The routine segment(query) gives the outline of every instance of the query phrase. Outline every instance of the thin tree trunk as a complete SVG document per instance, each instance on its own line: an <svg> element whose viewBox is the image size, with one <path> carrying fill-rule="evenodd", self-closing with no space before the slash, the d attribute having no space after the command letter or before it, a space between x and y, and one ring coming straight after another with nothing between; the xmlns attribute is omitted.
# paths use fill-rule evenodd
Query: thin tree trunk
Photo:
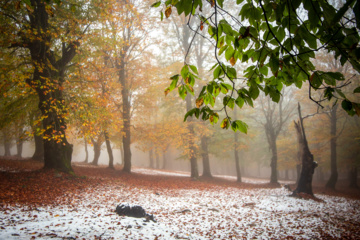
<svg viewBox="0 0 360 240"><path fill-rule="evenodd" d="M190 153L189 155L190 159L191 173L191 178L197 179L199 177L197 161L196 156L196 149L194 141L194 132L192 122L192 117L189 117L188 120L188 124L189 134L190 136L188 141ZM186 110L189 111L191 110L191 96L189 93L186 97Z"/></svg>
<svg viewBox="0 0 360 240"><path fill-rule="evenodd" d="M109 137L107 131L104 131L104 135L106 144L107 150L109 157L109 165L108 167L112 169L114 169L114 161L113 152L111 146Z"/></svg>
<svg viewBox="0 0 360 240"><path fill-rule="evenodd" d="M159 157L158 149L156 146L155 151L155 163L156 167L154 168L159 169L160 168L160 164L159 160L160 162Z"/></svg>
<svg viewBox="0 0 360 240"><path fill-rule="evenodd" d="M154 152L152 147L149 151L149 166L150 168L154 168Z"/></svg>
<svg viewBox="0 0 360 240"><path fill-rule="evenodd" d="M238 133L236 132L234 132L234 157L236 170L237 178L237 182L242 182L242 176L240 166L238 149L237 148L239 143L238 138Z"/></svg>
<svg viewBox="0 0 360 240"><path fill-rule="evenodd" d="M358 175L358 168L355 166L353 167L349 170L349 180L350 182L349 187L352 188L359 188L358 183L357 185Z"/></svg>
<svg viewBox="0 0 360 240"><path fill-rule="evenodd" d="M10 139L7 131L3 131L3 133L4 139L3 137L4 143L4 147L5 153L4 151L4 156L11 156L11 141Z"/></svg>
<svg viewBox="0 0 360 240"><path fill-rule="evenodd" d="M334 190L338 179L337 162L337 158L336 143L337 139L336 135L337 125L336 127L337 119L337 105L338 107L337 103L332 109L330 115L330 120L331 124L330 131L331 138L330 143L330 148L331 154L330 152L331 170L331 174L329 179L326 185L326 187Z"/></svg>
<svg viewBox="0 0 360 240"><path fill-rule="evenodd" d="M305 131L303 123L303 119L301 115L301 111L300 104L298 104L299 121L297 122L294 121L298 139L300 154L302 161L302 168L299 180L299 182L296 189L294 190L293 194L296 195L299 193L306 193L312 195L313 195L312 186L312 179L314 172L315 167L316 169L317 163L313 161L313 156L310 151L308 145L305 133Z"/></svg>
<svg viewBox="0 0 360 240"><path fill-rule="evenodd" d="M271 168L271 172L270 183L278 183L278 178L277 161L277 151L276 138L272 138L271 149L272 153L271 164L270 163Z"/></svg>
<svg viewBox="0 0 360 240"><path fill-rule="evenodd" d="M166 150L165 151L164 150L162 154L163 158L163 162L162 169L166 169L167 165Z"/></svg>
<svg viewBox="0 0 360 240"><path fill-rule="evenodd" d="M131 150L131 116L130 112L131 108L130 101L130 91L129 86L127 82L125 71L125 55L121 54L120 64L118 65L119 73L119 81L121 85L122 105L123 128L123 147L124 155L123 162L124 164L123 171L130 173L131 173L131 155L132 157Z"/></svg>
<svg viewBox="0 0 360 240"><path fill-rule="evenodd" d="M285 169L285 180L289 180L289 174L288 169Z"/></svg>
<svg viewBox="0 0 360 240"><path fill-rule="evenodd" d="M85 158L84 162L87 163L88 163L88 154L89 156L88 151L88 146L86 138L84 138L85 153L86 155L85 154Z"/></svg>
<svg viewBox="0 0 360 240"><path fill-rule="evenodd" d="M210 166L209 156L208 147L208 137L206 136L202 136L201 139L202 156L203 164L203 177L207 177L211 178L212 176Z"/></svg>

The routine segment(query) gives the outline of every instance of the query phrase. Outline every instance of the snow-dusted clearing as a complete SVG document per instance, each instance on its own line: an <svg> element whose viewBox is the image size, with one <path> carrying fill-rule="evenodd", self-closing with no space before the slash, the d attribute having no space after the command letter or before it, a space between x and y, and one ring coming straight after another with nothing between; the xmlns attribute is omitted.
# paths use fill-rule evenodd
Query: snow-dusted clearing
<svg viewBox="0 0 360 240"><path fill-rule="evenodd" d="M325 202L316 202L312 200L305 200L288 197L289 193L284 188L270 189L243 189L228 187L214 186L206 190L192 189L167 189L157 190L147 187L139 187L126 185L117 180L95 187L83 189L81 193L71 197L71 204L33 208L23 205L7 206L0 213L0 239L139 239L289 239L317 239L326 237L339 238L347 236L359 239L359 230L351 233L350 223L356 230L360 225L360 201L322 195L316 195ZM114 211L118 203L127 203L141 205L147 212L154 215L157 222L145 222L144 219L118 216Z"/></svg>

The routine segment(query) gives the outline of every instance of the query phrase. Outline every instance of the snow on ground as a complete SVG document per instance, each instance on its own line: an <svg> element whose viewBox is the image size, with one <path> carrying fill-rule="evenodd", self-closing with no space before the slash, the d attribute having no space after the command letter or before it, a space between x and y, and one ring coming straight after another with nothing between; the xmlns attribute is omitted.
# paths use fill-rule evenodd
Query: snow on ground
<svg viewBox="0 0 360 240"><path fill-rule="evenodd" d="M135 168L131 170L133 171L131 172L149 175L162 175L188 177L190 177L190 172L178 171L172 171L170 172L165 170L161 170L145 168ZM250 178L246 177L242 177L242 182L247 183L251 183L260 184L269 183L269 179ZM236 181L237 177L236 176L220 175L215 175L215 177L217 177ZM294 182L295 181L290 181L280 180L279 182L282 184L293 184Z"/></svg>
<svg viewBox="0 0 360 240"><path fill-rule="evenodd" d="M279 239L291 236L297 239L315 239L320 237L319 230L326 231L334 237L339 237L344 230L339 227L338 222L350 221L355 222L360 220L360 200L348 200L344 198L318 195L325 202L321 203L310 200L304 200L288 197L285 189L256 189L252 190L220 187L205 191L195 190L166 190L156 193L150 189L134 188L122 185L119 181L111 185L100 186L96 189L84 189L80 196L74 198L72 204L32 209L25 206L10 206L0 214L0 239L50 239L124 239L267 239L272 238ZM157 222L145 222L142 218L121 217L113 213L118 203L127 203L140 205L149 213L154 215Z"/></svg>

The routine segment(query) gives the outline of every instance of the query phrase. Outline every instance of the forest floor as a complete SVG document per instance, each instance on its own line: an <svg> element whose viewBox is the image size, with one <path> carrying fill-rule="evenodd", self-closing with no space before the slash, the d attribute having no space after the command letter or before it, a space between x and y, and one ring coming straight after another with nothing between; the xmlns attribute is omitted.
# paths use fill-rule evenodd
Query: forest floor
<svg viewBox="0 0 360 240"><path fill-rule="evenodd" d="M132 174L123 173L120 169L113 170L102 166L97 167L80 164L73 165L76 176L68 175L51 170L43 170L41 163L28 160L0 158L0 239L210 239L360 239L360 190L348 189L341 182L336 191L331 191L320 186L314 186L316 199L300 199L289 196L290 192L283 187L269 184L263 180L244 178L244 183L237 183L230 177L217 177L210 179L191 180L187 173L135 168ZM118 216L114 211L117 205L123 203L142 206L148 214L153 214L157 222L146 222L144 218L137 218Z"/></svg>

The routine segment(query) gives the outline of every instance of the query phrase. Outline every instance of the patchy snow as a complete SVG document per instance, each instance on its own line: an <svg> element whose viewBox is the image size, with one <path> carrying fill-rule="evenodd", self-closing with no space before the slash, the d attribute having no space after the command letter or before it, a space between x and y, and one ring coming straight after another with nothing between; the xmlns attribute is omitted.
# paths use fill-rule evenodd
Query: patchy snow
<svg viewBox="0 0 360 240"><path fill-rule="evenodd" d="M325 202L316 202L312 200L304 200L288 197L288 193L284 188L272 189L244 189L216 187L210 190L189 190L175 189L159 191L156 195L153 189L126 186L115 179L113 183L89 189L84 189L81 194L73 198L71 204L45 207L33 209L23 205L5 207L0 213L0 239L100 239L241 239L267 239L271 238L280 239L291 236L297 239L315 239L320 237L320 230L327 232L335 238L340 237L345 230L339 223L346 221L357 223L360 218L360 201L336 197L316 195ZM114 211L118 203L128 203L142 206L150 214L154 214L156 222L147 222L142 218L135 218L118 216Z"/></svg>

